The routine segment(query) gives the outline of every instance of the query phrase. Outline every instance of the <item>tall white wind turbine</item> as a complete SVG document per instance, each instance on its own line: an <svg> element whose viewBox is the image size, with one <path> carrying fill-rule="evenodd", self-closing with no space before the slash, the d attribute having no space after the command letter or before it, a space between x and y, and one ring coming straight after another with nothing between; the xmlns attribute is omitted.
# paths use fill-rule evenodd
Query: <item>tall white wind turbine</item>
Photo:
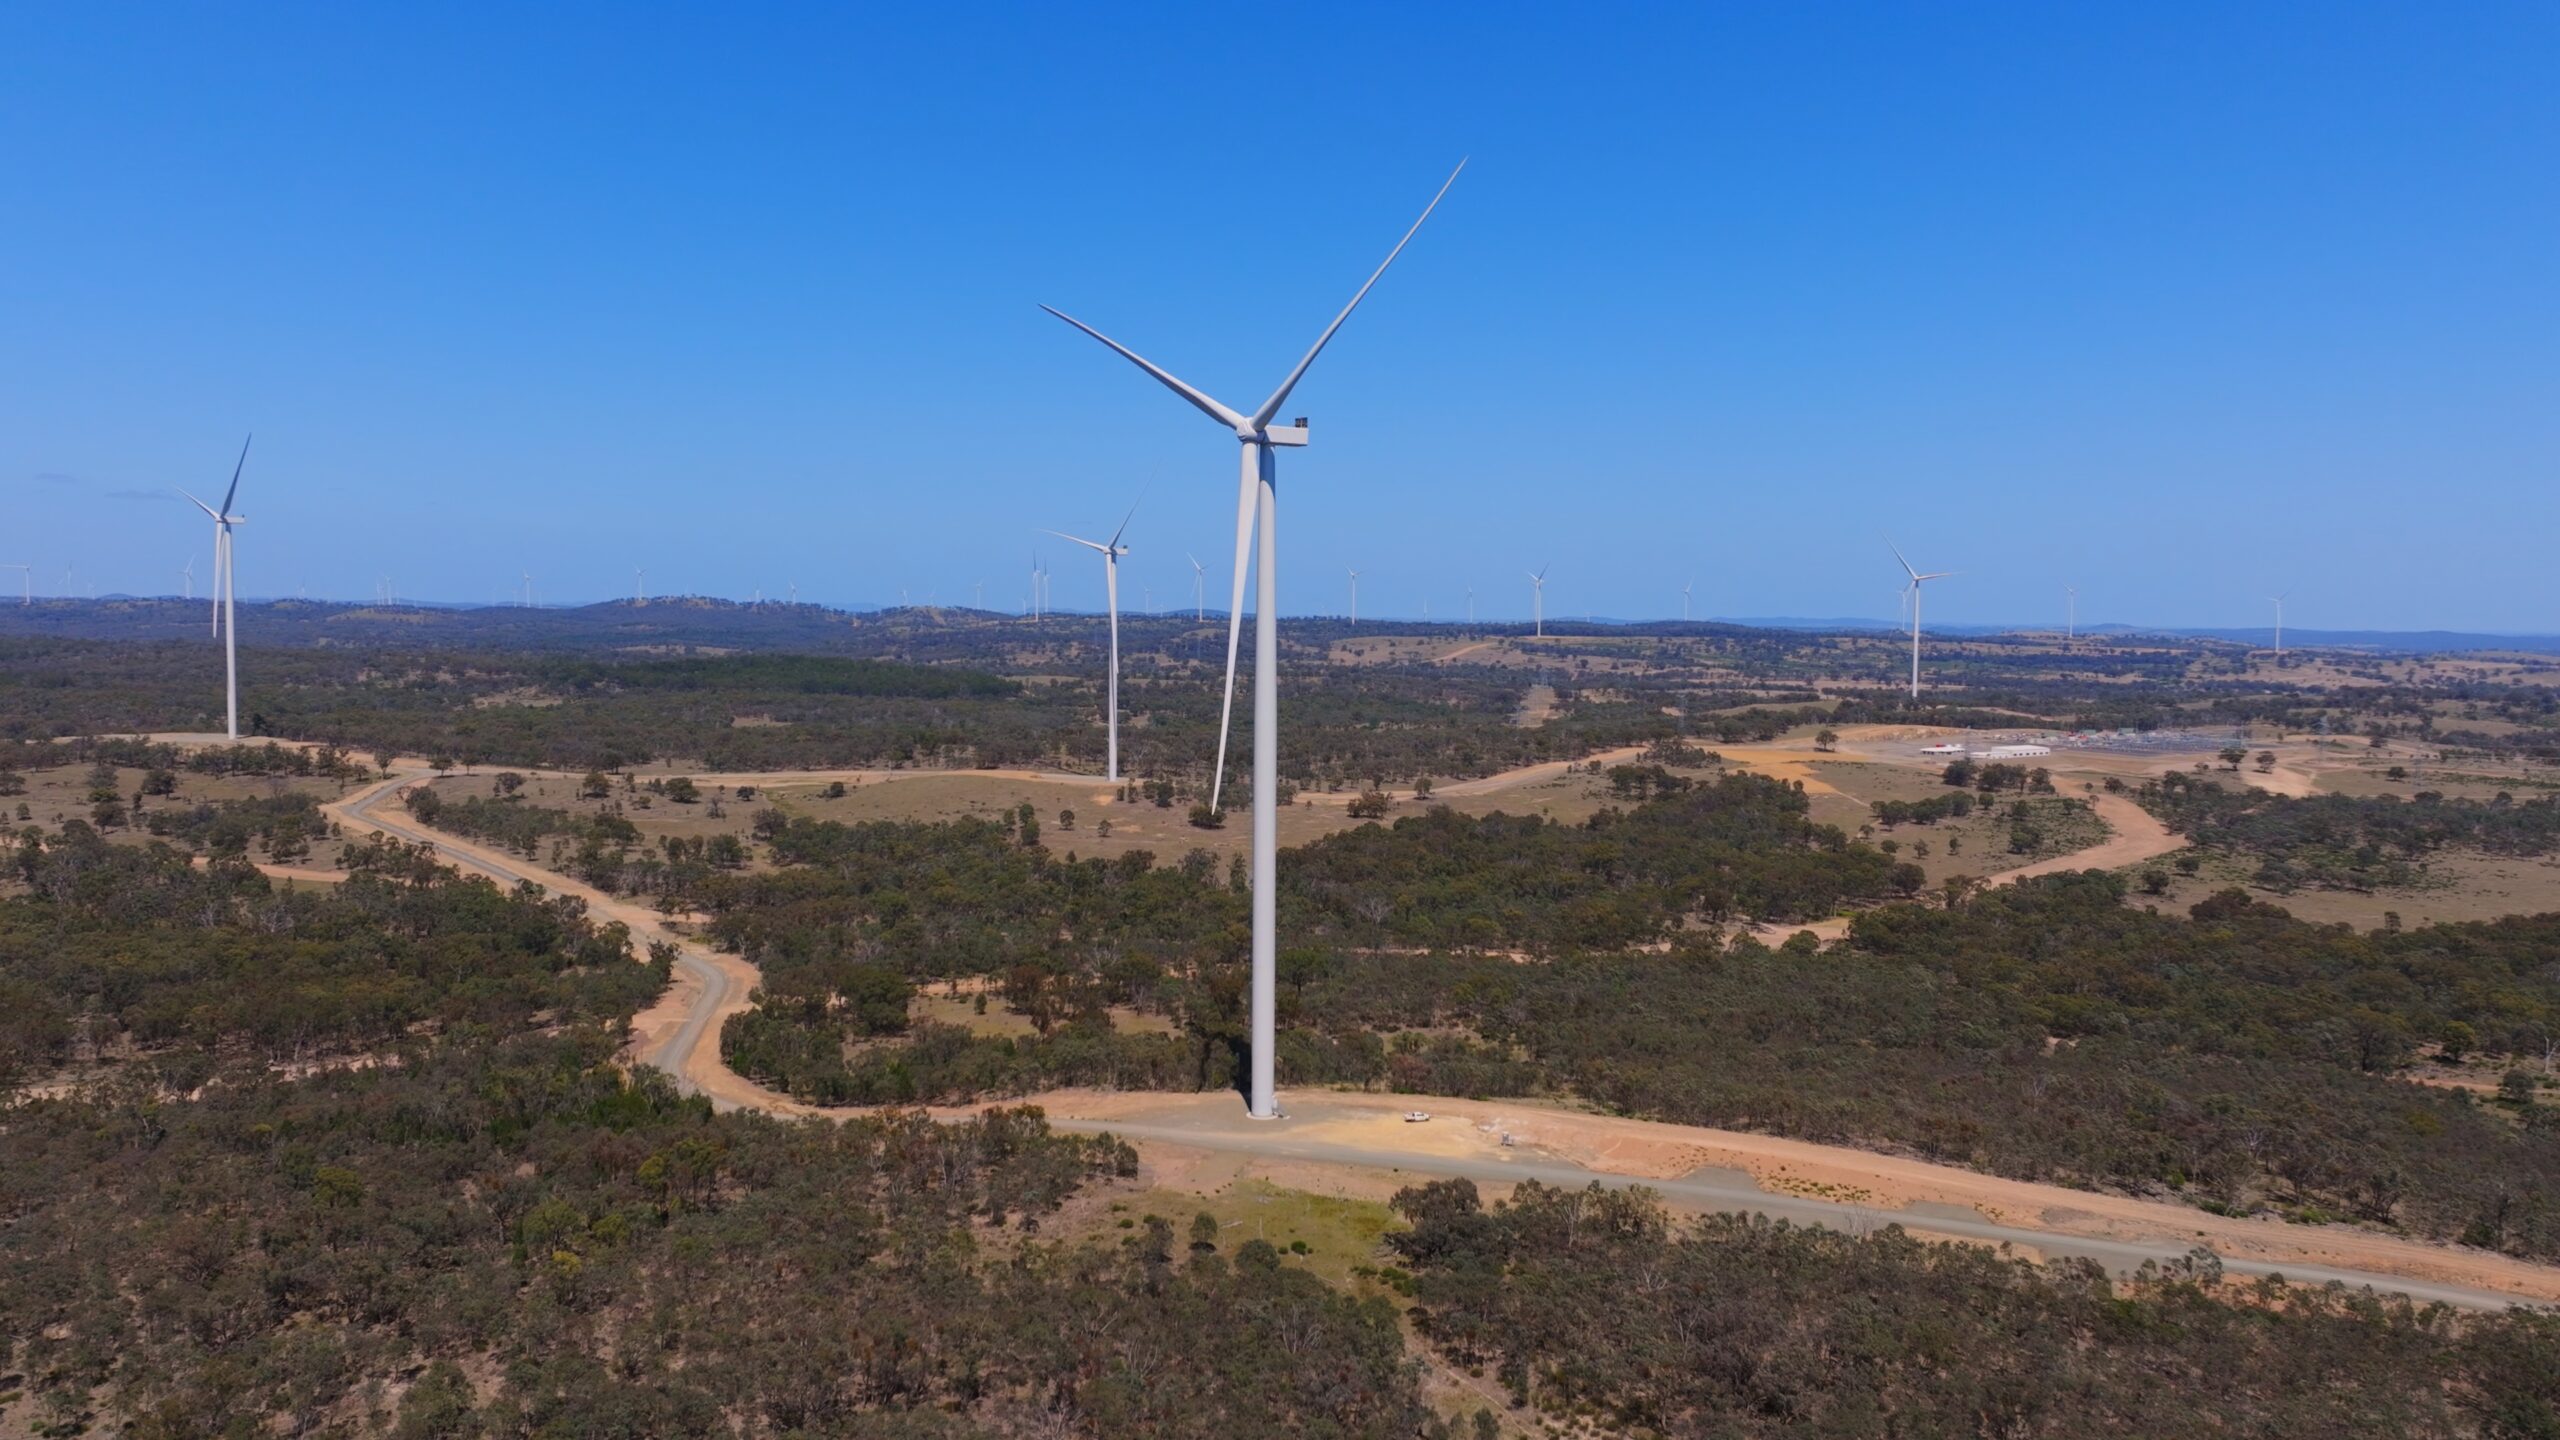
<svg viewBox="0 0 2560 1440"><path fill-rule="evenodd" d="M1533 586L1533 632L1535 638L1543 638L1543 587L1548 566L1542 566L1537 572L1529 572L1528 577Z"/></svg>
<svg viewBox="0 0 2560 1440"><path fill-rule="evenodd" d="M1349 623L1357 625L1357 601L1359 572L1354 568L1346 567L1349 587L1349 602L1348 619Z"/></svg>
<svg viewBox="0 0 2560 1440"><path fill-rule="evenodd" d="M2275 610L2274 643L2275 658L2280 662L2284 653L2282 641L2283 609L2284 600L2289 595L2289 591L2270 597Z"/></svg>
<svg viewBox="0 0 2560 1440"><path fill-rule="evenodd" d="M2066 643L2076 643L2076 586L2066 585Z"/></svg>
<svg viewBox="0 0 2560 1440"><path fill-rule="evenodd" d="M182 582L182 599L192 601L192 559L190 555L181 570Z"/></svg>
<svg viewBox="0 0 2560 1440"><path fill-rule="evenodd" d="M1694 587L1694 581L1684 584L1681 592L1682 602L1682 620L1685 624L1690 620L1691 598Z"/></svg>
<svg viewBox="0 0 2560 1440"><path fill-rule="evenodd" d="M244 445L220 509L213 508L182 489L180 493L205 512L215 525L215 569L212 577L213 631L224 640L226 672L226 733L229 740L238 740L236 641L236 579L234 574L233 529L245 519L231 511L251 438L244 438Z"/></svg>
<svg viewBox="0 0 2560 1440"><path fill-rule="evenodd" d="M1106 573L1106 593L1109 622L1109 652L1106 697L1107 733L1107 779L1116 783L1121 777L1118 762L1117 726L1120 711L1117 696L1119 649L1117 598L1118 560L1130 552L1130 547L1121 543L1130 516L1124 516L1124 520L1108 542L1097 542L1054 530L1044 532L1095 551L1103 557Z"/></svg>
<svg viewBox="0 0 2560 1440"><path fill-rule="evenodd" d="M1112 349L1232 433L1242 447L1226 682L1217 766L1213 776L1213 808L1222 797L1224 758L1231 714L1249 548L1257 577L1254 718L1252 913L1252 973L1249 1113L1256 1118L1277 1118L1273 1058L1276 1044L1276 794L1278 786L1276 519L1276 448L1306 446L1309 436L1303 420L1284 427L1273 423L1310 366L1431 214L1463 168L1463 159L1424 211L1277 388L1249 415L1223 404L1098 331L1048 306L1043 308Z"/></svg>
<svg viewBox="0 0 2560 1440"><path fill-rule="evenodd" d="M1195 572L1195 623L1201 623L1205 617L1205 568L1197 558L1186 553L1186 557Z"/></svg>
<svg viewBox="0 0 2560 1440"><path fill-rule="evenodd" d="M1888 538L1888 545L1907 573L1910 608L1911 642L1911 664L1910 697L1916 701L1919 692L1920 625L1921 621L1921 594L1924 581L1949 577L1958 572L1918 573Z"/></svg>

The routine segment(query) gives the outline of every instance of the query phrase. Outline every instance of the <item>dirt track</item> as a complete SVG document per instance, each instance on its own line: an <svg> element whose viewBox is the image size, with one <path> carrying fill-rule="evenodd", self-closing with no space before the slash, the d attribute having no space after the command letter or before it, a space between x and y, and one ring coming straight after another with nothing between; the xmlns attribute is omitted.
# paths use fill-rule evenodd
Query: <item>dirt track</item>
<svg viewBox="0 0 2560 1440"><path fill-rule="evenodd" d="M2209 1245L2234 1272L2373 1286L2473 1308L2517 1300L2560 1301L2560 1269L2345 1227L2219 1217L2188 1207L2014 1181L1920 1160L1757 1135L1592 1115L1554 1106L1313 1092L1285 1096L1291 1119L1249 1121L1234 1096L1074 1091L1033 1097L1062 1128L1113 1132L1142 1145L1158 1168L1204 1152L1391 1189L1405 1172L1469 1175L1485 1183L1647 1183L1686 1209L1742 1209L1856 1230L1894 1223L1932 1235L2098 1259L2119 1271ZM506 881L528 880L585 900L598 917L627 924L637 940L666 939L679 949L675 984L634 1022L631 1053L721 1107L805 1118L862 1113L808 1106L735 1074L718 1057L719 1024L745 1008L758 978L753 967L670 932L659 914L514 857L373 810L399 790L428 776L422 766L403 771L323 807L344 827L433 844L448 860ZM2102 795L2100 809L2117 831L2097 847L1996 877L2005 881L2051 870L2136 863L2179 843L2127 799ZM1543 765L1473 783L1490 789L1538 781L1562 769ZM720 776L721 783L798 783L810 775ZM1433 1122L1407 1126L1399 1112L1416 1104L1433 1110ZM848 772L885 779L944 772Z"/></svg>

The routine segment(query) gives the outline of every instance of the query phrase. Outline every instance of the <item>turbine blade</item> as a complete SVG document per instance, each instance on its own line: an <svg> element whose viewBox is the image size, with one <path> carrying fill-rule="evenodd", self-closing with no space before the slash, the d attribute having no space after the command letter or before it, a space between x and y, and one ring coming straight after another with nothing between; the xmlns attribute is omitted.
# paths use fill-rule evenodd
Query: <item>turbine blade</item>
<svg viewBox="0 0 2560 1440"><path fill-rule="evenodd" d="M1108 554L1110 548L1102 544L1061 532L1044 529L1043 533L1048 533L1092 550Z"/></svg>
<svg viewBox="0 0 2560 1440"><path fill-rule="evenodd" d="M1127 524L1134 516L1135 510L1142 501L1143 494L1138 501L1134 501L1119 527L1115 530L1110 544L1112 549L1118 549L1120 540L1126 529Z"/></svg>
<svg viewBox="0 0 2560 1440"><path fill-rule="evenodd" d="M172 487L177 492L193 503L209 517L219 524L221 518L221 514L190 493L179 487Z"/></svg>
<svg viewBox="0 0 2560 1440"><path fill-rule="evenodd" d="M1915 581L1921 577L1893 543L1888 536L1887 541L1889 548L1906 571Z"/></svg>
<svg viewBox="0 0 2560 1440"><path fill-rule="evenodd" d="M1463 158L1424 210L1391 251L1281 384L1254 414L1252 424L1257 431L1268 425L1325 346L1395 260L1435 209L1466 164Z"/></svg>
<svg viewBox="0 0 2560 1440"><path fill-rule="evenodd" d="M1212 810L1221 808L1225 762L1229 744L1238 661L1242 607L1246 583L1246 572L1254 531L1258 460L1249 459L1240 479L1227 652L1216 764L1213 773ZM1251 458L1254 447L1248 447L1246 453Z"/></svg>
<svg viewBox="0 0 2560 1440"><path fill-rule="evenodd" d="M1041 305L1042 309L1089 335L1132 362L1209 416L1232 428L1242 427L1246 422L1243 416L1084 323L1052 307Z"/></svg>
<svg viewBox="0 0 2560 1440"><path fill-rule="evenodd" d="M222 506L222 513L226 515L230 514L237 489L252 436L244 438L244 444Z"/></svg>

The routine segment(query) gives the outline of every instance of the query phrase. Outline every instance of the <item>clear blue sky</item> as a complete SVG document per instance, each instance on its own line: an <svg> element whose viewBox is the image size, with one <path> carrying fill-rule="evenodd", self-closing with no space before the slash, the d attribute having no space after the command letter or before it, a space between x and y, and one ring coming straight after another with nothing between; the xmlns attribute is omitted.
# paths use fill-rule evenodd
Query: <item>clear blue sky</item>
<svg viewBox="0 0 2560 1440"><path fill-rule="evenodd" d="M241 502L243 591L365 597L386 571L405 595L483 601L530 568L547 601L625 594L636 562L656 592L801 594L834 603L1021 598L1035 527L1106 529L1143 487L1127 601L1188 599L1190 549L1223 589L1237 447L1209 423L1035 306L1055 303L1248 409L1277 380L1462 154L1474 160L1442 209L1297 394L1318 443L1283 457L1284 609L1340 611L1346 563L1362 569L1364 614L1526 614L1525 568L1551 562L1550 614L1671 615L1692 579L1700 615L1889 615L1897 576L1878 531L1958 578L1932 590L1930 615L1963 622L2045 618L2076 579L2087 620L2260 624L2276 588L2298 626L2560 628L2560 5L2533 4L1277 7L13 5L0 24L0 555L105 591L169 592L208 536L166 486L219 486L244 430L259 432ZM1099 607L1100 571L1051 543L1059 605Z"/></svg>

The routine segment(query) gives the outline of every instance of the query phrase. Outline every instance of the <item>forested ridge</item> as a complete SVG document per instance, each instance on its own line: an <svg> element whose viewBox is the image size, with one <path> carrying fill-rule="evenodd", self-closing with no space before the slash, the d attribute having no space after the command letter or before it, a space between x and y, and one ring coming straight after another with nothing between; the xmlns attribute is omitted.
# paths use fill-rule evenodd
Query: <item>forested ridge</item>
<svg viewBox="0 0 2560 1440"><path fill-rule="evenodd" d="M2046 1436L2244 1437L2371 1436L2544 1436L2560 1423L2560 1316L2520 1312L2471 1319L2370 1296L2225 1282L2207 1256L2119 1285L2085 1261L2039 1266L1983 1248L1922 1243L1894 1230L1862 1238L1727 1215L1677 1221L1644 1193L1521 1185L1507 1202L1484 1206L1471 1182L1456 1179L1408 1189L1394 1201L1413 1226L1389 1241L1410 1267L1418 1332L1453 1362L1484 1369L1542 1419L1591 1421L1609 1433L1703 1437Z"/></svg>
<svg viewBox="0 0 2560 1440"><path fill-rule="evenodd" d="M2364 890L2420 882L2430 857L2455 847L2496 855L2541 856L2560 848L2560 797L2496 795L2486 800L2465 799L2423 789L2408 796L2284 795L2173 773L2136 791L2141 803L2197 846L2257 859L2256 883L2281 892L2303 886Z"/></svg>
<svg viewBox="0 0 2560 1440"><path fill-rule="evenodd" d="M379 840L351 847L345 856L352 878L326 891L288 891L237 860L198 869L172 847L110 844L83 821L71 821L54 838L23 831L9 855L19 894L0 896L0 1086L68 1064L77 1053L132 1049L185 1070L180 1089L235 1054L262 1064L397 1046L422 1026L508 1033L534 1024L591 1022L627 1013L665 986L665 962L635 963L623 929L590 925L580 903L458 876L410 848Z"/></svg>
<svg viewBox="0 0 2560 1440"><path fill-rule="evenodd" d="M1717 940L1698 920L1896 884L1885 856L1803 819L1801 794L1766 778L1731 776L1597 816L1586 825L1440 812L1341 833L1295 851L1284 869L1280 1068L1284 1081L1473 1095L1573 1094L1633 1115L1896 1149L2016 1176L2177 1198L2216 1209L2364 1221L2546 1258L2560 1255L2560 1106L2414 1085L2398 1077L2420 1054L2443 1047L2539 1064L2560 1038L2560 916L2360 936L2226 894L2173 917L2128 907L2119 878L2061 875L1943 903L1874 905L1830 951ZM714 882L712 934L766 970L760 1005L728 1023L723 1052L740 1071L821 1104L1008 1096L1068 1084L1188 1089L1230 1085L1242 1062L1245 898L1231 866L1059 860L990 823L843 825L802 820L774 832L782 870ZM907 1020L914 985L972 976L1037 1030L1014 1038ZM1171 1033L1113 1024L1113 1007L1164 1016Z"/></svg>
<svg viewBox="0 0 2560 1440"><path fill-rule="evenodd" d="M111 845L78 821L15 841L0 912L0 1290L0 1427L39 1434L515 1436L884 1435L1439 1436L1388 1305L1334 1291L1261 1243L1177 1245L1168 1219L1094 1239L1048 1240L1041 1230L1082 1189L1135 1174L1127 1145L1052 1134L1036 1111L998 1111L949 1127L909 1114L813 1125L722 1115L614 1062L631 1010L666 985L666 954L636 961L620 928L592 926L574 903L458 878L417 851L382 843L350 851L351 879L323 892L286 893L236 861L198 869L165 845ZM67 1063L83 1083L49 1083Z"/></svg>

